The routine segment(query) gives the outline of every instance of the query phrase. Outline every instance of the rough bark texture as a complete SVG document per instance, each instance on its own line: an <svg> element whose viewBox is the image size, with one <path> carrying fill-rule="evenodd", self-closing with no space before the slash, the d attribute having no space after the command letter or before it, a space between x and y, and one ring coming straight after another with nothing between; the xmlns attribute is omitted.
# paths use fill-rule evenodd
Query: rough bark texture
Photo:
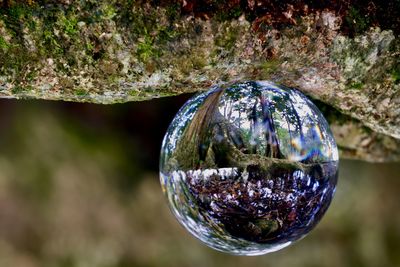
<svg viewBox="0 0 400 267"><path fill-rule="evenodd" d="M367 5L353 1L325 1L317 4L312 1L219 1L213 0L159 1L74 1L70 0L48 1L0 1L0 96L6 98L34 98L99 103L107 104L148 99L204 90L213 85L242 80L266 79L298 88L315 100L320 101L336 135L342 156L373 161L400 160L400 40L398 35L400 30L400 1L394 0L384 4L372 1Z"/></svg>

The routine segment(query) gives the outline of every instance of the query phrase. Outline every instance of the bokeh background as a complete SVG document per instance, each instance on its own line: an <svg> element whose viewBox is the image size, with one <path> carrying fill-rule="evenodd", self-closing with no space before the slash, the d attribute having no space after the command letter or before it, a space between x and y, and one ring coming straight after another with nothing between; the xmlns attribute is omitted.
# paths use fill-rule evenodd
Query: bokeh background
<svg viewBox="0 0 400 267"><path fill-rule="evenodd" d="M111 267L152 266L308 266L400 266L400 163L375 164L357 161L341 160L338 190L331 207L319 225L305 238L292 246L278 252L257 257L244 257L232 256L209 249L187 233L174 218L167 206L158 181L158 161L161 142L169 123L179 108L191 96L186 95L144 102L121 104L109 106L58 102L18 100L0 100L0 266L33 267L39 266L82 267L90 266Z"/></svg>

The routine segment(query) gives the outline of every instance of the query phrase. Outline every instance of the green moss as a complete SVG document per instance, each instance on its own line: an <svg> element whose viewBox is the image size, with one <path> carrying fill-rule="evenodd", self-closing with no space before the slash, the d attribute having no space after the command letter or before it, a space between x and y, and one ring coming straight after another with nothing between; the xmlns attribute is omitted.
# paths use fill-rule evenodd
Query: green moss
<svg viewBox="0 0 400 267"><path fill-rule="evenodd" d="M23 18L27 18L27 17L32 15L32 7L28 5L24 4L14 4L16 5L12 5L10 8L6 9L8 14L12 19L16 19L18 20Z"/></svg>
<svg viewBox="0 0 400 267"><path fill-rule="evenodd" d="M191 60L193 68L194 69L201 69L207 65L207 57L201 54L196 54L192 56Z"/></svg>
<svg viewBox="0 0 400 267"><path fill-rule="evenodd" d="M25 19L30 13L29 9L23 5L16 5L9 8L0 8L0 15L5 24L5 25L8 29L9 34L10 34L15 38L20 38L22 35L22 27L21 27L24 23Z"/></svg>
<svg viewBox="0 0 400 267"><path fill-rule="evenodd" d="M10 46L6 40L1 36L0 37L0 49L7 50Z"/></svg>
<svg viewBox="0 0 400 267"><path fill-rule="evenodd" d="M281 61L279 60L273 60L275 59L267 61L266 61L261 64L260 66L263 72L263 74L268 76L269 75L277 71L281 63Z"/></svg>
<svg viewBox="0 0 400 267"><path fill-rule="evenodd" d="M116 8L112 5L111 4L107 4L103 6L102 11L103 15L103 19L113 19L117 14Z"/></svg>
<svg viewBox="0 0 400 267"><path fill-rule="evenodd" d="M150 58L154 58L154 57L158 58L161 54L159 50L155 48L153 44L154 40L154 38L148 35L145 35L139 42L136 51L136 53L139 59L143 62L147 62Z"/></svg>
<svg viewBox="0 0 400 267"><path fill-rule="evenodd" d="M31 70L33 71L28 72L26 76L26 80L29 82L33 81L35 78L36 76L37 78L37 71L35 70Z"/></svg>
<svg viewBox="0 0 400 267"><path fill-rule="evenodd" d="M172 20L169 21L168 24L163 24L158 21L160 14L155 10L154 12L150 11L146 13L147 17L142 14L146 12L140 12L141 16L133 17L134 22L130 25L132 28L132 30L138 38L138 44L137 48L136 53L138 57L142 62L146 62L150 59L156 59L163 55L163 47L170 42L178 38L182 33L176 31ZM176 18L179 14L173 14L172 10L176 8L170 7L169 11L166 9L166 16Z"/></svg>
<svg viewBox="0 0 400 267"><path fill-rule="evenodd" d="M0 61L3 68L3 73L11 75L16 84L23 84L27 81L32 81L35 77L37 73L31 72L32 67L26 67L29 66L36 66L39 59L40 55L49 55L42 48L42 44L46 41L42 38L43 32L38 25L41 19L40 14L40 8L34 4L32 6L22 3L13 3L11 7L2 9L0 10L0 14L8 35L11 39L6 41L3 37L0 37L0 50L6 51L6 54L0 56ZM18 93L20 93L28 89L18 86L17 86L11 91ZM27 36L29 40L29 45L27 48L26 44ZM52 51L55 47L52 45Z"/></svg>
<svg viewBox="0 0 400 267"><path fill-rule="evenodd" d="M88 52L92 52L94 48L94 47L93 43L89 42L86 42L86 49Z"/></svg>
<svg viewBox="0 0 400 267"><path fill-rule="evenodd" d="M352 89L354 89L359 90L363 88L364 84L361 82L354 82L352 83L351 83L349 87Z"/></svg>
<svg viewBox="0 0 400 267"><path fill-rule="evenodd" d="M24 48L15 44L12 46L10 45L7 51L3 53L0 53L0 75L5 75L11 77L15 84L17 85L21 84L26 76L26 72L29 70L26 67L26 65L35 61L37 57L33 54L29 54ZM14 91L18 93L22 89L17 87Z"/></svg>
<svg viewBox="0 0 400 267"><path fill-rule="evenodd" d="M80 97L88 95L88 93L85 89L81 88L76 88L78 89L74 90L74 94L77 96L82 96Z"/></svg>
<svg viewBox="0 0 400 267"><path fill-rule="evenodd" d="M157 36L156 40L157 44L163 45L175 39L180 37L182 33L176 31L173 26L169 26L167 27L163 27L159 29L159 33Z"/></svg>
<svg viewBox="0 0 400 267"><path fill-rule="evenodd" d="M11 34L15 37L21 37L23 28L26 27L31 30L34 30L36 27L36 23L33 18L35 13L37 13L38 7L37 5L31 5L23 4L19 3L11 6L10 8L0 9L0 15L3 15L3 19Z"/></svg>
<svg viewBox="0 0 400 267"><path fill-rule="evenodd" d="M215 39L215 45L219 47L221 47L228 51L231 51L234 47L236 43L238 36L239 32L238 28L232 27L226 27L224 31L221 32Z"/></svg>
<svg viewBox="0 0 400 267"><path fill-rule="evenodd" d="M178 31L176 29L175 22L180 16L180 3L173 3L169 4L164 8L149 8L134 2L131 5L127 3L121 4L116 20L119 24L126 25L126 29L130 29L133 39L137 42L136 53L137 58L142 62L146 63L151 60L157 61L164 53L168 49L167 47L171 41L178 39L183 34L182 30Z"/></svg>
<svg viewBox="0 0 400 267"><path fill-rule="evenodd" d="M45 51L43 51L41 52L46 54L48 52L52 53L54 55L58 55L63 53L63 50L61 45L60 45L58 37L56 36L55 35L51 29L45 29L43 32L43 39L48 49Z"/></svg>
<svg viewBox="0 0 400 267"><path fill-rule="evenodd" d="M30 86L21 86L18 85L14 86L11 90L12 93L17 95L19 94L23 94L28 92L32 90L33 88Z"/></svg>
<svg viewBox="0 0 400 267"><path fill-rule="evenodd" d="M136 97L137 96L141 93L140 92L136 90L130 90L128 94L130 96Z"/></svg>
<svg viewBox="0 0 400 267"><path fill-rule="evenodd" d="M398 64L392 71L391 75L393 80L394 80L394 83L400 83L400 64Z"/></svg>
<svg viewBox="0 0 400 267"><path fill-rule="evenodd" d="M60 25L63 29L66 34L70 36L74 35L78 33L78 26L77 28L78 21L76 17L73 17L67 18L63 16L60 20Z"/></svg>

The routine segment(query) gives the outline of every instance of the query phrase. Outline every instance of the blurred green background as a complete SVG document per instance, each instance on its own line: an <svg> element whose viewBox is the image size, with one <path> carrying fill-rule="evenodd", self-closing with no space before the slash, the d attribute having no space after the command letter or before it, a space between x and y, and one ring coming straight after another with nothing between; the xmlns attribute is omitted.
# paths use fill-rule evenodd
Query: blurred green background
<svg viewBox="0 0 400 267"><path fill-rule="evenodd" d="M400 163L375 164L345 160L341 161L339 183L334 201L323 220L306 238L292 246L278 252L257 257L244 257L232 256L214 251L203 245L184 230L170 213L158 182L158 160L161 141L169 123L179 108L190 97L186 96L108 106L59 102L0 100L0 266L32 267L41 266L90 266L113 267L144 266L326 266L400 266Z"/></svg>

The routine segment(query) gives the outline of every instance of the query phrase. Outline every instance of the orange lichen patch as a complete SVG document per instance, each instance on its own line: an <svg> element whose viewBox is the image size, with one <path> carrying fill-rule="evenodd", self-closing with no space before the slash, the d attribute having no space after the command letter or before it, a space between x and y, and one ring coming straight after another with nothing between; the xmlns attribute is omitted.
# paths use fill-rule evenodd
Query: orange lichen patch
<svg viewBox="0 0 400 267"><path fill-rule="evenodd" d="M304 35L300 38L300 42L302 45L306 45L310 42L310 38L308 36Z"/></svg>

